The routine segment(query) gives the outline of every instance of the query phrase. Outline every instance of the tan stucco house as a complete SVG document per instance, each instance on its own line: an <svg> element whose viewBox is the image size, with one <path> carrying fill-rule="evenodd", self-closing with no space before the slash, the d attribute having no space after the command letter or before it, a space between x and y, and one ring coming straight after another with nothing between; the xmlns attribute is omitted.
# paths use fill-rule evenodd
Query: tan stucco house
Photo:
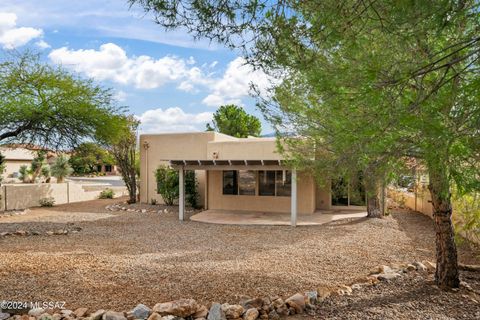
<svg viewBox="0 0 480 320"><path fill-rule="evenodd" d="M363 202L350 203L348 190L344 188L333 188L347 194L333 195L331 186L319 186L311 175L285 166L282 155L276 152L276 138L237 138L214 132L201 132L196 133L146 134L140 136L140 168L141 174L140 197L142 202L147 203L153 201L162 202L161 196L158 194L154 172L159 165L168 164L180 172L180 181L184 181L184 170L195 170L199 184L201 202L206 209L254 211L259 212L282 212L291 214L291 224L295 226L298 214L316 214L323 210L357 208ZM184 214L184 188L180 182L179 218L183 220Z"/></svg>
<svg viewBox="0 0 480 320"><path fill-rule="evenodd" d="M0 151L5 157L5 167L4 172L0 173L3 178L11 178L18 174L20 167L24 165L29 166L36 155L35 151L24 147L12 146L1 146Z"/></svg>

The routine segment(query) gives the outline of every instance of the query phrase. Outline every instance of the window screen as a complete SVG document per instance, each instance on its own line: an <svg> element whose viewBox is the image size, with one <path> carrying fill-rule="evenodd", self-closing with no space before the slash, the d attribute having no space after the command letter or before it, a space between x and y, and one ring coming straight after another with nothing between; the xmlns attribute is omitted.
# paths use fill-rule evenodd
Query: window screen
<svg viewBox="0 0 480 320"><path fill-rule="evenodd" d="M238 176L239 194L242 195L255 195L256 185L256 175L255 171L247 170L239 170L238 172L239 178Z"/></svg>
<svg viewBox="0 0 480 320"><path fill-rule="evenodd" d="M275 196L275 171L259 171L259 195L262 196Z"/></svg>
<svg viewBox="0 0 480 320"><path fill-rule="evenodd" d="M237 195L238 193L237 175L237 171L223 171L223 194L232 195Z"/></svg>
<svg viewBox="0 0 480 320"><path fill-rule="evenodd" d="M291 173L290 171L282 170L278 170L280 171L276 171L276 195L279 196L287 196L287 197L291 196Z"/></svg>

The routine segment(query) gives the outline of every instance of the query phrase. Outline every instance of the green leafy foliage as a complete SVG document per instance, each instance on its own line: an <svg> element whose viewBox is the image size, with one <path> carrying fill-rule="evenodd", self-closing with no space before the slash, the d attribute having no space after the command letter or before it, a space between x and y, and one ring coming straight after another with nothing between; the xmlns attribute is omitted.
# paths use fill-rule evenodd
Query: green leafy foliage
<svg viewBox="0 0 480 320"><path fill-rule="evenodd" d="M157 187L157 193L161 195L166 205L173 205L179 197L179 172L167 166L159 166L155 172ZM197 208L201 205L199 203L198 182L195 175L195 171L187 170L185 173L185 185L186 203L193 208Z"/></svg>
<svg viewBox="0 0 480 320"><path fill-rule="evenodd" d="M40 56L27 52L22 54L16 53L5 53L0 60L0 143L27 143L41 146L55 150L76 146L85 139L100 139L116 133L122 125L122 109L115 107L111 90L102 88L91 81L77 76L60 67L55 67L49 64L42 62Z"/></svg>
<svg viewBox="0 0 480 320"><path fill-rule="evenodd" d="M121 172L122 178L126 186L129 193L129 203L137 203L137 192L138 188L137 183L139 168L137 144L137 130L139 123L133 116L124 116L122 119L122 125L116 133L104 138L102 141L113 157L115 162L119 167Z"/></svg>
<svg viewBox="0 0 480 320"><path fill-rule="evenodd" d="M51 175L55 177L57 179L57 183L61 183L64 182L65 177L66 177L73 173L73 170L70 165L67 157L63 155L59 155L55 160L51 167Z"/></svg>
<svg viewBox="0 0 480 320"><path fill-rule="evenodd" d="M155 172L156 182L157 180L157 193L161 195L166 205L173 205L175 201L179 196L179 183L178 185L179 180L178 171L172 169L166 166L159 166Z"/></svg>
<svg viewBox="0 0 480 320"><path fill-rule="evenodd" d="M27 165L21 165L19 169L19 179L23 182L29 182L30 180L30 171Z"/></svg>
<svg viewBox="0 0 480 320"><path fill-rule="evenodd" d="M236 137L243 138L250 136L259 136L261 132L261 124L259 119L252 115L247 114L243 108L235 105L223 105L214 114L212 124L207 124L207 131L215 131Z"/></svg>
<svg viewBox="0 0 480 320"><path fill-rule="evenodd" d="M39 203L41 207L53 207L55 203L55 199L52 197L46 197L48 198L43 198L39 200Z"/></svg>
<svg viewBox="0 0 480 320"><path fill-rule="evenodd" d="M114 191L112 189L108 188L104 190L99 194L99 199L113 199L115 195Z"/></svg>
<svg viewBox="0 0 480 320"><path fill-rule="evenodd" d="M93 142L84 142L74 149L69 161L75 173L80 175L85 174L90 174L98 171L97 168L98 165L113 165L115 162L114 157L104 148L98 144Z"/></svg>

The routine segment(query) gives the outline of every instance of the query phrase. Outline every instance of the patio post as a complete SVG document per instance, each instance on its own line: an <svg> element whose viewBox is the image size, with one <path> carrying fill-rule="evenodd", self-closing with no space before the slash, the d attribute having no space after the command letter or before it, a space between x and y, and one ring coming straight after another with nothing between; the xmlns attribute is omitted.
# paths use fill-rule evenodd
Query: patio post
<svg viewBox="0 0 480 320"><path fill-rule="evenodd" d="M297 174L296 169L292 169L291 192L291 226L296 227L297 221Z"/></svg>
<svg viewBox="0 0 480 320"><path fill-rule="evenodd" d="M179 170L179 220L182 221L184 220L185 204L185 191L184 174L184 170L182 166Z"/></svg>

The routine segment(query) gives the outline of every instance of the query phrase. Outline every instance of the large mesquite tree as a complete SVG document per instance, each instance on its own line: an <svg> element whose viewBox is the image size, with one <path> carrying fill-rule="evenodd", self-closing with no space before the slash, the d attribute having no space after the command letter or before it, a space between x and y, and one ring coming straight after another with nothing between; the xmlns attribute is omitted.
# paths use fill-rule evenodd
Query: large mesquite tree
<svg viewBox="0 0 480 320"><path fill-rule="evenodd" d="M391 163L405 156L418 158L428 170L436 233L437 260L436 283L443 287L458 287L459 283L456 249L452 224L451 187L455 187L464 192L480 188L480 78L479 65L480 43L480 3L474 0L378 1L351 0L287 1L276 2L252 0L209 1L147 0L130 0L155 14L156 22L167 29L184 28L197 37L205 37L240 50L252 64L274 75L280 75L283 81L273 95L273 99L263 104L263 109L276 127L295 128L306 139L291 143L294 159L299 162L314 163L321 167L337 163L345 163L350 168L361 169L375 177L391 170Z"/></svg>
<svg viewBox="0 0 480 320"><path fill-rule="evenodd" d="M94 140L114 134L119 128L119 124L123 110L115 106L111 90L102 88L89 79L82 78L60 67L56 67L43 62L40 56L28 52L24 53L6 54L0 57L0 144L13 143L21 143L34 144L54 150L75 147L86 139Z"/></svg>

